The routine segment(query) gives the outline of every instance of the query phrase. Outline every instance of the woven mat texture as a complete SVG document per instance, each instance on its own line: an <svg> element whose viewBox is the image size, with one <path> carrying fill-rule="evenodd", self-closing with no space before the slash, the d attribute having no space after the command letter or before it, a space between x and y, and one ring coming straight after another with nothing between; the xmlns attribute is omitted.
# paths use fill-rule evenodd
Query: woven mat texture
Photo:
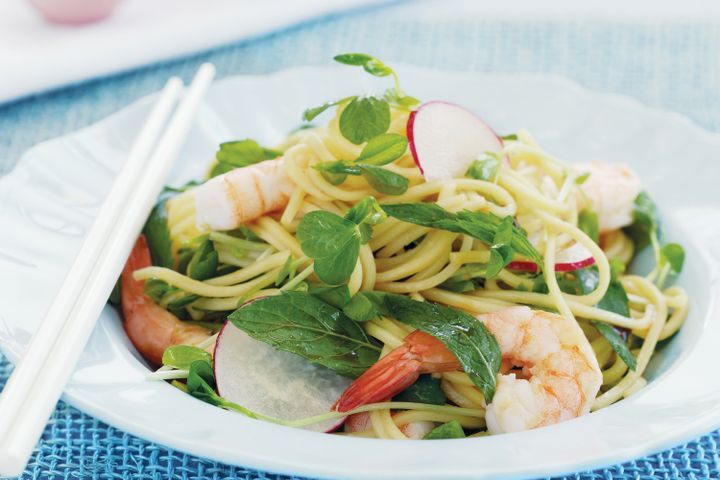
<svg viewBox="0 0 720 480"><path fill-rule="evenodd" d="M701 24L669 23L522 21L490 21L477 17L430 19L427 15L416 17L406 5L387 9L376 9L307 23L264 37L17 101L0 107L0 174L10 171L22 152L37 142L67 133L99 120L136 99L160 88L168 76L179 73L186 81L201 62L210 61L217 65L219 76L265 73L297 65L327 65L333 54L345 51L367 51L386 59L443 69L485 72L549 72L566 76L591 88L630 95L650 105L678 111L709 130L720 130L720 20ZM268 479L289 478L205 460L138 439L92 418L61 402L53 415L23 479ZM632 462L590 472L579 472L563 479L707 479L720 477L719 456L720 430L676 448ZM0 389L4 385L12 367L0 354Z"/></svg>

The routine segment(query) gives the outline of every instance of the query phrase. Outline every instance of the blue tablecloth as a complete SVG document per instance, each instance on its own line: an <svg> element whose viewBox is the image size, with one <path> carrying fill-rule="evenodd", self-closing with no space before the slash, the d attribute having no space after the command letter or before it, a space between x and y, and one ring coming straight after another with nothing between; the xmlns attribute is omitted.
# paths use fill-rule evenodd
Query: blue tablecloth
<svg viewBox="0 0 720 480"><path fill-rule="evenodd" d="M9 171L23 151L39 141L66 133L98 120L138 98L160 88L170 74L179 74L187 79L203 60L216 63L220 76L248 73L262 73L302 64L328 65L334 53L348 51L371 52L382 58L438 68L470 71L549 72L565 75L589 87L633 96L648 104L678 111L710 130L720 130L720 20L701 23L664 23L524 21L491 21L478 17L432 19L429 15L415 15L408 5L319 20L254 40L95 81L0 106L0 174ZM49 423L24 478L35 479L118 478L157 479L286 478L197 458L127 435L60 402ZM707 479L720 477L719 454L720 432L715 432L674 449L625 464L565 477L580 479ZM12 368L0 355L0 389L4 384Z"/></svg>

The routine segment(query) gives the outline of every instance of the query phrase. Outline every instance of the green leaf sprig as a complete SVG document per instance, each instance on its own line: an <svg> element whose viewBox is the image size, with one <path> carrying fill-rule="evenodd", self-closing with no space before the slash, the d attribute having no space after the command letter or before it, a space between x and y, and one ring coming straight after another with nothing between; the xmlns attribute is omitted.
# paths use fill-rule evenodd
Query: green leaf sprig
<svg viewBox="0 0 720 480"><path fill-rule="evenodd" d="M389 164L400 158L407 149L408 142L405 136L397 134L383 133L369 140L358 157L352 161L345 161L341 160L316 164L312 167L321 172L330 183L338 185L344 182L348 175L362 175L374 190L389 195L399 195L405 193L410 183L406 177L380 167Z"/></svg>
<svg viewBox="0 0 720 480"><path fill-rule="evenodd" d="M197 182L189 182L183 186L178 188L165 186L162 191L143 229L150 252L153 265L169 268L173 267L172 241L168 224L167 201L171 198L197 185Z"/></svg>
<svg viewBox="0 0 720 480"><path fill-rule="evenodd" d="M435 440L448 439L465 438L466 436L462 427L456 419L440 425L429 432L422 440Z"/></svg>
<svg viewBox="0 0 720 480"><path fill-rule="evenodd" d="M625 232L633 241L636 251L640 251L648 245L652 247L656 263L655 268L647 277L655 281L657 287L662 288L670 276L676 276L680 274L684 265L685 255L683 247L677 243L661 244L661 226L659 210L654 202L646 192L641 192L634 201L633 224L625 228Z"/></svg>
<svg viewBox="0 0 720 480"><path fill-rule="evenodd" d="M389 315L398 320L433 336L442 342L457 358L465 372L482 392L487 403L491 402L495 392L497 375L500 369L501 355L499 346L495 338L482 323L472 316L462 311L432 303L420 302L401 295L393 294L384 294L384 303Z"/></svg>
<svg viewBox="0 0 720 480"><path fill-rule="evenodd" d="M260 299L247 304L237 310L228 317L231 322L252 337L275 347L301 356L313 362L331 369L342 375L357 377L378 360L381 348L378 344L367 336L361 326L344 315L341 310L324 302L312 294L301 292L284 292L279 295Z"/></svg>
<svg viewBox="0 0 720 480"><path fill-rule="evenodd" d="M472 162L465 175L467 177L492 182L496 181L501 164L500 158L492 152L485 152Z"/></svg>
<svg viewBox="0 0 720 480"><path fill-rule="evenodd" d="M443 405L447 402L447 398L440 385L440 380L435 378L428 374L424 374L419 376L418 380L405 390L394 397L392 401L421 403L439 405Z"/></svg>
<svg viewBox="0 0 720 480"><path fill-rule="evenodd" d="M374 96L350 96L339 100L327 102L319 106L307 109L303 114L303 120L309 122L328 109L336 106L342 109L339 120L339 129L344 138L357 145L367 142L373 138L386 132L390 126L390 107L405 109L410 109L419 104L419 100L404 94L399 84L399 80L396 72L382 61L370 55L359 53L346 53L333 57L337 62L352 66L362 66L364 70L374 76L381 77L393 76L394 87L386 91L382 98Z"/></svg>
<svg viewBox="0 0 720 480"><path fill-rule="evenodd" d="M304 216L299 225L296 234L304 254L314 260L314 272L322 281L330 285L339 285L345 283L351 275L357 262L360 246L368 242L372 234L372 226L384 220L386 216L374 197L366 197L346 213L345 218L328 211L317 211L311 212Z"/></svg>
<svg viewBox="0 0 720 480"><path fill-rule="evenodd" d="M262 161L276 158L282 155L281 151L266 148L259 145L255 140L247 139L243 140L235 141L221 143L216 154L216 163L208 175L208 179L225 173L234 169L243 167L262 162Z"/></svg>
<svg viewBox="0 0 720 480"><path fill-rule="evenodd" d="M347 53L334 56L334 60L345 65L356 66L362 66L364 70L374 76L380 77L393 76L394 88L389 89L385 92L384 97L389 103L398 108L410 109L420 103L419 99L405 95L400 86L398 75L393 69L377 58L367 54L357 53Z"/></svg>
<svg viewBox="0 0 720 480"><path fill-rule="evenodd" d="M525 233L512 223L512 218L508 220L488 212L478 212L464 211L452 213L433 203L419 203L384 204L382 207L388 215L402 221L431 228L466 234L480 240L489 245L498 245L495 260L495 268L501 263L505 266L505 261L512 258L512 254L517 253L525 256L542 266L542 256L529 241ZM500 236L496 239L499 232Z"/></svg>

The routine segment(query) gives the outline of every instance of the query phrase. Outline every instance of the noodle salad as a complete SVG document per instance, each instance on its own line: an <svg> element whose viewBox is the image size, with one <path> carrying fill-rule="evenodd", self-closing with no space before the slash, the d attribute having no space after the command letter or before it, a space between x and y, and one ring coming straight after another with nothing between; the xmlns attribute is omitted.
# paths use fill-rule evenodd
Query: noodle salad
<svg viewBox="0 0 720 480"><path fill-rule="evenodd" d="M626 165L597 162L567 165L544 151L526 130L499 136L475 114L458 105L440 101L421 101L405 93L393 68L366 54L341 54L334 60L392 81L385 93L334 99L304 112L302 125L277 146L267 148L250 139L222 142L207 170L206 179L163 191L130 255L111 300L122 312L125 331L138 352L157 369L147 379L167 382L202 401L264 421L342 435L398 439L435 439L479 436L532 429L578 417L630 396L648 384L643 374L659 343L678 332L688 312L688 295L672 282L682 270L685 252L679 244L663 242L659 212L634 172ZM652 250L655 266L646 276L626 271L636 255L645 248Z"/></svg>

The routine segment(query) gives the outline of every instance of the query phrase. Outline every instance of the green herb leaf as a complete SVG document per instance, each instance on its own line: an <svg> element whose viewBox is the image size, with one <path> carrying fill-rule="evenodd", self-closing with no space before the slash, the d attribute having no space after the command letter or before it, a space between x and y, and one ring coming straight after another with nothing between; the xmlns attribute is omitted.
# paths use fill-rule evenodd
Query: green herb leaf
<svg viewBox="0 0 720 480"><path fill-rule="evenodd" d="M374 59L371 55L360 53L346 53L344 54L339 54L334 57L334 60L340 63L353 66L364 66L368 62Z"/></svg>
<svg viewBox="0 0 720 480"><path fill-rule="evenodd" d="M432 203L401 203L399 204L388 204L382 206L388 215L402 221L432 228L466 234L478 239L489 245L493 244L496 233L503 219L489 212L477 212L461 211L456 214L445 210L436 204ZM529 241L525 233L520 228L513 226L513 234L510 244L513 250L535 261L538 265L542 265L542 256Z"/></svg>
<svg viewBox="0 0 720 480"><path fill-rule="evenodd" d="M581 185L585 183L590 176L590 172L586 172L582 174L575 178L575 181L574 181L576 185Z"/></svg>
<svg viewBox="0 0 720 480"><path fill-rule="evenodd" d="M390 104L400 109L409 110L415 107L422 102L418 99L411 96L405 95L401 92L399 93L395 88L391 88L385 91L383 96L386 101Z"/></svg>
<svg viewBox="0 0 720 480"><path fill-rule="evenodd" d="M361 292L359 292L351 298L349 302L343 307L343 311L351 320L358 322L365 322L371 320L377 316L378 312L371 300Z"/></svg>
<svg viewBox="0 0 720 480"><path fill-rule="evenodd" d="M652 242L652 237L657 236L660 225L660 216L658 208L646 192L641 192L636 198L634 202L635 206L633 214L633 224L623 230L632 239L637 251L641 250Z"/></svg>
<svg viewBox="0 0 720 480"><path fill-rule="evenodd" d="M513 235L513 227L514 225L512 216L507 216L501 221L496 230L490 252L490 259L485 274L487 279L493 278L498 275L503 268L513 259L514 252L511 246Z"/></svg>
<svg viewBox="0 0 720 480"><path fill-rule="evenodd" d="M321 285L312 283L308 283L308 293L312 294L327 303L337 308L344 308L350 301L350 293L347 285L330 286L326 285Z"/></svg>
<svg viewBox="0 0 720 480"><path fill-rule="evenodd" d="M197 360L190 363L189 372L187 380L187 390L190 395L212 405L223 406L223 401L215 391L215 380L213 370L210 362L203 360Z"/></svg>
<svg viewBox="0 0 720 480"><path fill-rule="evenodd" d="M300 242L301 248L306 255L314 259L314 270L316 274L323 282L333 285L345 283L349 278L355 268L361 243L360 234L355 223L330 212L322 211L314 211L305 215L299 225L296 235Z"/></svg>
<svg viewBox="0 0 720 480"><path fill-rule="evenodd" d="M276 158L282 155L282 152L275 150L262 147L256 141L249 139L220 143L216 156L217 163L210 172L209 179L235 169L258 163L262 161Z"/></svg>
<svg viewBox="0 0 720 480"><path fill-rule="evenodd" d="M590 209L583 209L578 216L578 228L585 233L597 244L599 241L599 225L597 213Z"/></svg>
<svg viewBox="0 0 720 480"><path fill-rule="evenodd" d="M501 353L495 337L474 317L461 311L431 303L419 302L401 295L387 294L385 298L385 305L392 316L398 320L433 336L442 342L457 358L465 372L480 389L489 404L495 393L497 375L500 367Z"/></svg>
<svg viewBox="0 0 720 480"><path fill-rule="evenodd" d="M372 225L375 225L384 221L387 217L385 212L374 197L370 196L367 196L350 209L346 214L345 218L358 225L364 223Z"/></svg>
<svg viewBox="0 0 720 480"><path fill-rule="evenodd" d="M496 180L501 163L500 159L495 155L488 152L481 155L479 158L475 159L466 172L465 176L476 179L492 182Z"/></svg>
<svg viewBox="0 0 720 480"><path fill-rule="evenodd" d="M359 53L348 53L346 54L341 54L334 57L334 60L340 63L353 66L362 66L365 71L375 76L382 77L391 75L395 72L380 60L370 55Z"/></svg>
<svg viewBox="0 0 720 480"><path fill-rule="evenodd" d="M465 438L466 436L462 427L456 419L443 424L435 428L424 437L424 440L453 439L458 438Z"/></svg>
<svg viewBox="0 0 720 480"><path fill-rule="evenodd" d="M319 115L331 107L339 105L345 103L345 102L354 100L357 96L351 96L335 101L331 102L327 102L321 105L316 107L310 108L304 111L303 116L303 121L309 122L315 119Z"/></svg>
<svg viewBox="0 0 720 480"><path fill-rule="evenodd" d="M517 134L513 133L512 134L508 134L500 136L501 140L508 140L517 141L518 139L518 138Z"/></svg>
<svg viewBox="0 0 720 480"><path fill-rule="evenodd" d="M276 287L281 285L286 279L291 280L295 277L296 270L293 266L293 258L291 254L289 254L287 259L284 264L277 276L274 283Z"/></svg>
<svg viewBox="0 0 720 480"><path fill-rule="evenodd" d="M355 161L363 164L380 166L392 163L403 155L407 149L408 143L407 138L403 135L391 133L384 133L369 140L359 156Z"/></svg>
<svg viewBox="0 0 720 480"><path fill-rule="evenodd" d="M310 294L299 292L284 292L280 295L263 298L250 303L232 313L228 318L236 326L252 337L279 349L294 353L333 370L342 375L355 377L360 375L378 360L381 349L376 343L368 338L361 326L351 320L341 311Z"/></svg>
<svg viewBox="0 0 720 480"><path fill-rule="evenodd" d="M449 279L439 285L439 288L453 292L462 293L476 290L479 286L471 280L459 280Z"/></svg>
<svg viewBox="0 0 720 480"><path fill-rule="evenodd" d="M152 210L143 230L150 252L153 265L168 268L172 268L173 264L172 245L172 241L168 224L168 217L166 203L168 200L177 194L176 190L166 188L160 195L158 201Z"/></svg>
<svg viewBox="0 0 720 480"><path fill-rule="evenodd" d="M390 125L390 109L389 104L385 100L374 97L359 97L352 100L341 113L339 121L339 128L342 135L351 142L355 144L361 144L387 131Z"/></svg>
<svg viewBox="0 0 720 480"><path fill-rule="evenodd" d="M362 175L372 188L381 193L388 195L400 195L406 192L409 185L409 181L406 177L383 168L372 165L358 164L358 167L362 170Z"/></svg>
<svg viewBox="0 0 720 480"><path fill-rule="evenodd" d="M188 345L174 345L167 348L163 353L162 362L163 365L172 367L177 369L188 370L193 362L198 361L203 361L209 364L211 363L212 359L211 355L206 351L197 347Z"/></svg>
<svg viewBox="0 0 720 480"><path fill-rule="evenodd" d="M346 213L345 219L349 220L358 225L358 229L360 236L361 244L366 244L370 239L372 235L372 226L373 226L385 220L387 216L374 197L368 196L359 202Z"/></svg>
<svg viewBox="0 0 720 480"><path fill-rule="evenodd" d="M372 230L371 226L385 219L385 214L373 197L366 197L349 211L344 219L333 213L324 211L315 211L305 215L301 221L296 234L304 253L315 260L314 271L323 282L333 285L345 283L349 278L355 268L361 244L367 243L372 235Z"/></svg>
<svg viewBox="0 0 720 480"><path fill-rule="evenodd" d="M684 264L685 256L685 252L682 246L676 243L668 243L661 248L661 267L665 265L666 263L670 265L671 271L672 274L677 275L681 272Z"/></svg>
<svg viewBox="0 0 720 480"><path fill-rule="evenodd" d="M191 278L198 280L204 280L213 277L217 271L218 263L218 254L214 249L213 244L209 239L205 239L195 251L187 266L187 275Z"/></svg>
<svg viewBox="0 0 720 480"><path fill-rule="evenodd" d="M324 172L335 174L344 175L362 175L362 170L358 166L349 164L347 162L340 160L335 161L321 162L314 165L313 164L313 168L319 171Z"/></svg>
<svg viewBox="0 0 720 480"><path fill-rule="evenodd" d="M446 396L441 388L439 379L434 378L428 374L423 374L412 385L405 390L394 397L393 401L431 404L436 405L444 405L447 400Z"/></svg>
<svg viewBox="0 0 720 480"><path fill-rule="evenodd" d="M625 290L621 283L617 279L613 279L610 283L607 291L603 298L598 302L597 307L626 317L630 317L629 305L629 301Z"/></svg>
<svg viewBox="0 0 720 480"><path fill-rule="evenodd" d="M637 367L637 360L630 350L625 341L618 331L613 327L605 323L593 321L592 324L606 339L617 354L628 367L630 370L635 371Z"/></svg>

